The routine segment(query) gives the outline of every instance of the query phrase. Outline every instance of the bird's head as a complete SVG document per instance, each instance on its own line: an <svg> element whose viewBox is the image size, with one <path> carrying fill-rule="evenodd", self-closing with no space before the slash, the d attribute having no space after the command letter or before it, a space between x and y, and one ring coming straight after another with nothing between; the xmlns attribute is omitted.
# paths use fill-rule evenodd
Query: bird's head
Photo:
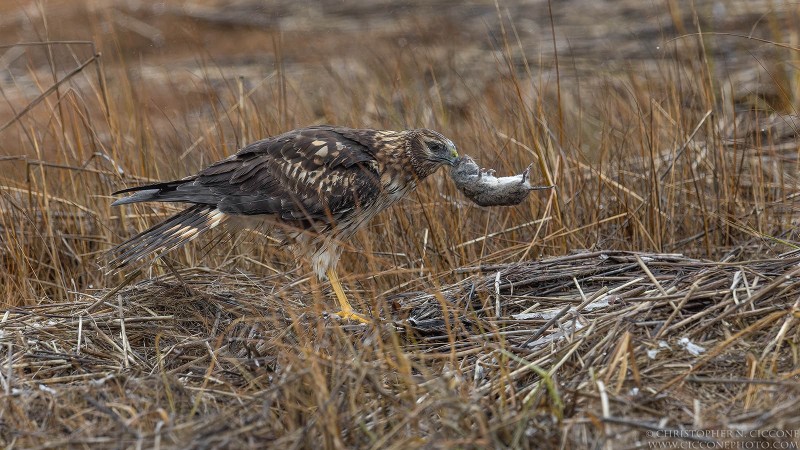
<svg viewBox="0 0 800 450"><path fill-rule="evenodd" d="M417 174L421 179L433 173L439 168L444 165L454 165L458 157L458 153L455 145L452 141L441 134L435 131L427 129L417 129L409 132L409 138L408 147L411 154L411 161Z"/></svg>

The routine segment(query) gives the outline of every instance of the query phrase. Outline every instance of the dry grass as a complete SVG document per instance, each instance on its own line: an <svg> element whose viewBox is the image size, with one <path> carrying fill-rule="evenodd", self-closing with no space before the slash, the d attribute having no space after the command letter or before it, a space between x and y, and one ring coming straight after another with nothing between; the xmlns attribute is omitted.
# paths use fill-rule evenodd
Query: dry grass
<svg viewBox="0 0 800 450"><path fill-rule="evenodd" d="M625 14L590 5L582 15L555 1L552 29L548 10L514 2L457 7L414 1L388 15L389 5L321 2L322 14L279 1L266 10L247 0L133 9L126 2L55 2L18 9L0 5L0 38L6 42L85 39L92 42L2 47L0 87L6 107L0 109L0 297L7 311L0 324L0 370L5 402L0 410L0 441L10 447L227 447L500 448L645 446L677 430L798 430L800 355L797 208L799 163L796 110L800 102L796 9L769 9L757 2L673 2L667 7L630 3ZM317 122L396 129L425 126L441 131L482 164L504 175L534 162L542 184L557 184L554 192L534 194L520 207L484 209L470 205L441 173L361 233L339 264L349 294L377 319L371 327L338 324L324 317L332 296L292 255L258 235L202 240L129 277L104 275L96 260L110 246L169 213L167 207L110 208L109 192L130 184L185 175L259 137Z"/></svg>
<svg viewBox="0 0 800 450"><path fill-rule="evenodd" d="M2 322L9 355L3 368L5 390L14 400L5 411L4 420L17 426L17 432L6 430L3 439L50 446L123 442L123 446L181 445L237 448L268 443L284 449L323 441L328 447L391 448L459 446L529 448L559 445L583 447L608 439L635 439L645 431L669 432L687 427L721 427L745 430L800 428L797 349L800 283L790 281L800 273L798 253L767 260L711 263L676 255L610 251L579 254L533 262L456 270L465 280L430 294L388 296L381 324L341 326L310 311L299 315L294 307L312 293L301 287L282 294L283 276L259 278L205 270L184 270L181 282L169 277L147 280L104 297L84 295L81 301L10 310ZM45 437L34 431L43 427L49 430Z"/></svg>

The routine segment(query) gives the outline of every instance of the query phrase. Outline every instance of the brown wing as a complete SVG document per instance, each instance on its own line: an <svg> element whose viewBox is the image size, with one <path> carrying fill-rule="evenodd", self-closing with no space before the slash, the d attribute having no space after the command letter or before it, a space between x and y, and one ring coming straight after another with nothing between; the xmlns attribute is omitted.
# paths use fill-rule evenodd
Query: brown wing
<svg viewBox="0 0 800 450"><path fill-rule="evenodd" d="M127 191L138 191L134 196L119 200L117 204L145 201L168 201L212 205L227 214L244 215L275 215L286 221L297 221L297 225L308 226L312 222L331 224L341 221L358 208L368 206L380 196L379 167L371 144L375 142L375 131L320 126L297 130L250 144L231 157L211 165L196 175L182 180L135 188Z"/></svg>
<svg viewBox="0 0 800 450"><path fill-rule="evenodd" d="M216 206L225 213L251 215L274 214L287 221L337 223L359 208L371 204L380 193L378 164L371 149L345 136L334 128L318 127L298 131L255 143L243 149L229 160L211 166L198 175L197 183L222 197Z"/></svg>

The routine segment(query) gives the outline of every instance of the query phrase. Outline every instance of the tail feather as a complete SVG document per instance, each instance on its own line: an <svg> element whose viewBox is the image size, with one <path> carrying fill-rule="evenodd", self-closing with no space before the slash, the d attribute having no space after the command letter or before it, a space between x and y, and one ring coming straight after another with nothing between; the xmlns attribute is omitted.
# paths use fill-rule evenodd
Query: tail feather
<svg viewBox="0 0 800 450"><path fill-rule="evenodd" d="M220 201L221 196L207 186L195 184L195 178L188 178L162 183L151 184L133 187L115 192L111 195L130 194L132 195L115 200L111 206L152 201L159 202L185 202L199 204L214 204Z"/></svg>
<svg viewBox="0 0 800 450"><path fill-rule="evenodd" d="M157 189L145 189L137 191L131 196L121 198L114 201L110 206L116 206L126 204L142 202L154 200L157 196L161 190L156 188Z"/></svg>
<svg viewBox="0 0 800 450"><path fill-rule="evenodd" d="M116 195L139 192L145 190L153 190L158 191L173 190L178 187L194 180L191 177L180 180L148 184L131 187L113 192L112 195Z"/></svg>
<svg viewBox="0 0 800 450"><path fill-rule="evenodd" d="M109 252L110 259L107 265L112 272L154 253L158 257L171 250L178 248L221 223L225 220L226 216L214 206L201 204L192 206L162 222L142 232L117 246Z"/></svg>

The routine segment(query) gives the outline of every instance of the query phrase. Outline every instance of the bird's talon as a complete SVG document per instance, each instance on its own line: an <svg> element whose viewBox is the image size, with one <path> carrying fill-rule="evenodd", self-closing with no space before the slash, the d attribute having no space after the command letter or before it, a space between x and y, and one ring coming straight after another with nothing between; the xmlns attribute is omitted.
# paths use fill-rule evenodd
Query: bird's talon
<svg viewBox="0 0 800 450"><path fill-rule="evenodd" d="M341 319L346 320L355 321L366 324L371 323L367 318L360 314L356 313L352 311L347 311L343 310L334 314Z"/></svg>

